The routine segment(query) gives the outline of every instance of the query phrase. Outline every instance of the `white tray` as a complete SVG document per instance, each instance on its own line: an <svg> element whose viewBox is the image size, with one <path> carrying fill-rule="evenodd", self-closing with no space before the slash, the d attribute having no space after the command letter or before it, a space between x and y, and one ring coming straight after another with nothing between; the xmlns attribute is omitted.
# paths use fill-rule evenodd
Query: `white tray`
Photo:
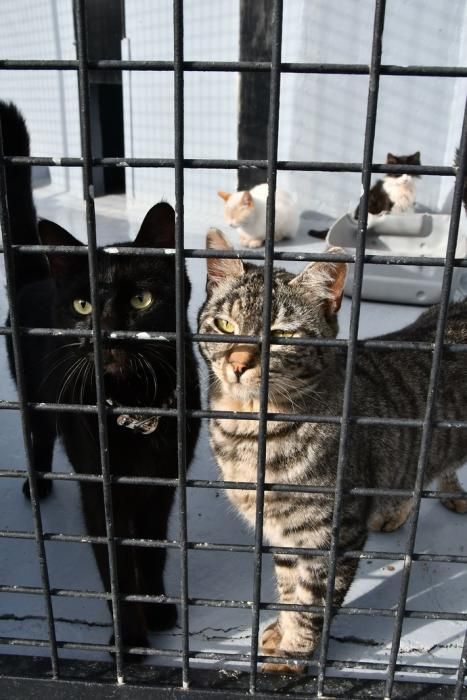
<svg viewBox="0 0 467 700"><path fill-rule="evenodd" d="M425 213L400 215L390 214L379 216L369 215L366 248L366 253L379 255L445 257L449 227L450 215ZM378 265L365 263L362 291L362 298L380 301L425 305L433 304L439 301L444 268L432 266ZM351 214L346 214L335 222L329 231L326 239L329 245L342 247L351 253L355 252L357 237L357 223ZM467 268L455 268L451 290L451 299L459 299L467 296ZM462 212L460 226L456 257L466 257L467 250L465 218ZM354 265L351 263L344 291L350 297L352 289Z"/></svg>

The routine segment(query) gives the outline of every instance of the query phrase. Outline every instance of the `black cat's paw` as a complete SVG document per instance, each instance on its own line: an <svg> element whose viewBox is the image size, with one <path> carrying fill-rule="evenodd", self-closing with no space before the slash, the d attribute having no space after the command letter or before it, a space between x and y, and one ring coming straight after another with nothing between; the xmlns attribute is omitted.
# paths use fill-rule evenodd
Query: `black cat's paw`
<svg viewBox="0 0 467 700"><path fill-rule="evenodd" d="M49 496L53 489L53 483L51 480L37 479L37 492L39 499L43 499ZM29 482L30 481L26 480L23 485L23 493L26 498L30 500L30 491Z"/></svg>
<svg viewBox="0 0 467 700"><path fill-rule="evenodd" d="M147 626L151 630L166 630L174 627L177 620L177 606L173 603L147 603L145 606L145 614Z"/></svg>
<svg viewBox="0 0 467 700"><path fill-rule="evenodd" d="M138 635L138 637L123 638L123 647L134 648L138 647L146 648L150 646L149 641L145 635L144 636ZM146 654L142 654L123 652L123 661L127 664L142 663L147 656ZM115 637L112 633L109 643L113 647L115 643ZM115 657L115 652L110 652L111 656Z"/></svg>

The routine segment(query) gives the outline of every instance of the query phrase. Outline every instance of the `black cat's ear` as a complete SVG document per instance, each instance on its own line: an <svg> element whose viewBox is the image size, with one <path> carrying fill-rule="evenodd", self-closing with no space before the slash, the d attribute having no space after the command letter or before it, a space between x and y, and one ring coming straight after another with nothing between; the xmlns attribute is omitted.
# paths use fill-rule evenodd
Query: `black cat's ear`
<svg viewBox="0 0 467 700"><path fill-rule="evenodd" d="M399 161L398 160L397 156L396 156L391 153L387 153L387 164L398 164Z"/></svg>
<svg viewBox="0 0 467 700"><path fill-rule="evenodd" d="M418 151L408 157L410 158L408 159L411 163L419 165L421 161L420 160L420 151Z"/></svg>
<svg viewBox="0 0 467 700"><path fill-rule="evenodd" d="M339 310L341 305L347 272L347 264L344 262L315 262L309 264L302 272L291 280L289 284L294 287L301 286L305 295L310 295L313 301L317 302L323 305L326 314L331 315L336 314ZM342 248L336 247L331 247L325 253L345 254L345 252Z"/></svg>
<svg viewBox="0 0 467 700"><path fill-rule="evenodd" d="M52 221L45 219L41 219L38 223L38 230L40 242L44 245L75 246L82 246L83 244L62 227ZM50 269L53 276L58 279L64 277L73 259L73 255L48 253L47 256L49 260Z"/></svg>
<svg viewBox="0 0 467 700"><path fill-rule="evenodd" d="M166 202L159 202L148 211L144 219L133 245L137 247L171 248L175 248L175 212L172 206Z"/></svg>
<svg viewBox="0 0 467 700"><path fill-rule="evenodd" d="M237 259L207 258L207 289L208 291L229 277L238 277L244 275L244 267L242 261ZM213 228L208 231L206 239L206 248L209 250L233 250L233 247L220 230Z"/></svg>

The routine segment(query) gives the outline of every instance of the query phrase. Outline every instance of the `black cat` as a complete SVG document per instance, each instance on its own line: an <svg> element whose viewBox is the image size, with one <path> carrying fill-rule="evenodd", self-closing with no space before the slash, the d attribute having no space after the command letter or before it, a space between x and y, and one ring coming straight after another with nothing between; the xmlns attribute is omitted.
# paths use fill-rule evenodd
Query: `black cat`
<svg viewBox="0 0 467 700"><path fill-rule="evenodd" d="M174 259L111 255L100 252L98 256L99 298L102 329L107 331L174 332L176 323ZM87 256L52 254L48 255L16 255L16 291L21 326L92 329L92 320ZM176 408L176 341L105 341L103 350L105 395L109 404ZM93 404L96 400L92 339L26 336L22 342L28 401ZM145 420L141 415L122 416L109 415L107 421L110 471L112 476L178 477L177 438L177 420L172 417ZM72 467L80 474L100 474L98 427L96 414L31 412L34 468L40 471L50 472L55 438L60 435ZM115 537L165 539L174 493L173 487L114 484L112 490ZM81 246L71 234L52 222L44 220L37 222L31 190L30 167L7 166L7 193L14 243ZM120 594L164 594L163 573L166 549L120 545L117 549L117 573ZM124 601L121 605L123 642L128 646L147 646L147 630L173 626L177 611L173 604L129 603ZM174 248L175 210L162 201L147 213L133 246ZM29 155L29 137L24 121L14 106L0 103L0 114L6 155ZM106 536L102 485L88 482L80 484L83 508L88 534L96 536ZM191 345L186 346L187 405L194 410L200 406L197 367ZM106 591L110 591L107 545L95 544L94 551ZM187 464L191 461L199 430L199 421L188 417L186 438ZM40 494L45 497L52 487L51 480L39 480ZM13 377L15 372L11 344L8 340L8 351ZM189 299L190 285L185 272L186 304Z"/></svg>

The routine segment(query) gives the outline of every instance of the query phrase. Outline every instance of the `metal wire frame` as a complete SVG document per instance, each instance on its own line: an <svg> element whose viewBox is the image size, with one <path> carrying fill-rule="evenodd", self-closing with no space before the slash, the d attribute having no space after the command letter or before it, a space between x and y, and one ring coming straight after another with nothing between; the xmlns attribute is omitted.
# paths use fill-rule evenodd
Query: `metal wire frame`
<svg viewBox="0 0 467 700"><path fill-rule="evenodd" d="M391 696L394 679L394 674L402 631L403 617L403 612L406 602L414 547L425 471L428 461L433 431L433 420L436 398L438 389L443 350L442 345L448 316L449 298L453 276L453 262L456 250L458 236L464 184L464 173L467 167L467 101L465 102L461 142L459 150L459 172L456 178L453 199L441 293L431 369L427 395L426 409L422 431L420 449L411 515L408 520L409 534L407 540L402 578L391 652L385 691L387 697Z"/></svg>
<svg viewBox="0 0 467 700"><path fill-rule="evenodd" d="M275 32L273 61L259 64L243 62L184 62L183 57L183 2L174 0L174 62L134 61L87 61L84 28L84 5L82 0L74 0L78 45L78 61L0 61L0 69L57 69L78 71L83 157L63 159L2 157L0 148L0 186L4 180L4 165L40 164L83 167L89 247L73 250L40 246L11 246L6 201L0 200L8 285L11 291L14 268L12 256L14 248L24 254L48 250L88 255L91 280L95 271L96 240L91 166L97 164L112 167L175 167L176 182L177 242L175 254L178 279L177 316L177 358L179 411L147 410L148 414L173 415L178 421L181 467L178 479L165 481L181 487L180 540L175 542L114 538L112 531L110 484L115 483L158 483L164 480L110 477L105 452L105 413L99 339L105 335L100 332L98 316L94 319L97 376L101 383L96 406L29 404L24 392L19 391L19 402L2 402L0 408L20 408L26 434L29 410L65 410L97 412L99 417L102 465L102 475L91 475L91 479L104 485L108 526L106 538L80 537L80 541L97 541L108 546L111 567L116 555L116 545L179 547L183 551L181 597L165 599L181 603L184 638L180 656L183 667L183 684L187 687L190 657L250 661L250 691L256 690L256 661L275 658L257 656L259 610L306 609L322 612L320 606L294 606L260 602L261 553L302 553L306 550L263 546L262 541L262 507L264 490L306 490L335 496L334 524L338 526L340 501L344 492L341 478L337 490L266 484L264 479L265 429L268 420L291 420L289 415L267 414L267 378L263 380L260 413L244 414L241 419L259 419L260 431L257 483L247 484L186 479L184 459L184 424L186 415L230 417L229 412L185 411L183 343L185 339L183 289L180 279L184 258L238 257L238 253L224 254L213 251L183 250L183 168L219 168L258 167L267 170L270 192L274 191L277 170L345 172L361 172L364 188L359 225L360 243L355 256L341 256L344 261L357 262L349 341L326 341L311 339L299 344L333 345L348 350L346 396L342 416L293 416L293 420L336 423L341 425L340 476L344 473L348 433L351 424L382 425L403 425L423 428L426 448L429 444L432 428L466 428L467 421L432 421L429 415L433 405L433 393L429 397L425 419L411 420L351 416L349 408L353 366L358 348L434 350L432 382L434 388L442 351L463 352L467 348L443 343L443 327L445 322L452 266L467 267L467 260L456 260L454 255L461 200L461 185L466 163L464 136L460 168L432 166L388 166L371 164L376 116L378 78L382 75L399 75L467 77L467 68L417 66L408 67L379 65L385 2L378 0L376 7L372 66L349 64L283 64L280 60L282 0L276 0L273 13ZM446 266L446 259L375 256L365 254L366 203L371 173L406 172L457 176L452 218L439 324L435 343L406 343L394 341L357 341L360 288L364 263ZM370 84L364 158L363 163L341 163L277 161L278 114L280 77L283 72L369 74ZM183 73L190 70L229 71L266 71L272 73L272 81L268 159L264 161L188 159L183 158ZM92 158L89 140L89 115L87 93L87 72L90 68L107 69L111 67L127 70L162 70L175 71L175 159ZM32 497L35 531L30 533L0 532L0 537L15 536L38 541L42 586L38 588L14 587L10 591L45 595L49 620L49 640L9 640L11 644L50 645L53 674L58 674L57 648L111 649L116 652L117 679L122 682L118 600L138 600L139 596L119 596L115 575L112 580L111 591L105 594L49 589L44 540L74 541L76 536L42 532L39 502ZM257 491L257 528L254 546L206 544L186 541L186 490L188 486L208 488L249 488ZM188 598L186 549L201 549L221 551L253 551L255 555L255 583L253 601L213 601ZM189 651L187 605L212 605L218 607L243 607L253 609L252 654L226 655ZM51 594L111 599L114 609L115 646L57 644L54 638ZM274 203L271 195L268 205L268 234L264 254L245 250L241 258L265 261L265 311L262 338L237 338L243 342L261 342L263 367L267 366L271 341L269 336L270 292L273 260L326 260L326 254L297 254L275 253L273 239ZM466 620L467 614L421 612L406 610L403 589L397 610L342 608L341 614L377 614L396 618L396 624L386 692L389 697L396 671L433 672L432 668L396 664L402 617ZM463 563L466 557L415 553L409 537L408 553L340 552L337 548L337 527L331 550L308 550L309 555L328 555L332 564L338 554L355 558L403 560L405 581L410 574L410 561L440 561ZM318 664L318 693L323 691L327 667L387 670L387 665L328 661L327 654L333 579L329 578L328 603L325 607L322 651ZM16 320L14 299L10 299L13 327L0 329L0 334L12 336L21 381L20 339L22 335L74 334L60 329L20 329ZM422 453L419 463L419 481L413 491L386 491L387 495L411 495L419 505L420 498L461 497L466 494L446 494L421 489L424 457ZM466 636L454 697L461 697L465 668ZM38 478L85 480L79 475L41 473ZM159 250L117 249L120 254L161 255ZM385 491L376 489L351 489L347 492L361 495ZM173 657L175 653L162 650L140 650L136 653L156 653ZM18 476L25 474L14 470L0 470L0 476ZM411 537L415 532L418 504L413 515ZM34 491L36 478L29 467L29 478ZM453 669L435 669L444 674L453 674ZM198 334L188 334L192 340L204 339ZM10 587L0 586L0 592L7 592ZM114 337L130 337L118 332ZM122 406L116 413L130 410Z"/></svg>
<svg viewBox="0 0 467 700"><path fill-rule="evenodd" d="M338 555L337 551L343 498L344 474L346 469L350 434L350 417L352 409L352 398L353 380L356 364L357 345L364 263L365 241L367 225L369 194L371 182L371 165L373 154L379 86L379 74L382 52L382 42L385 14L385 0L376 0L375 6L366 121L362 171L362 194L359 206L355 267L353 284L348 349L342 409L342 419L339 440L339 449L336 476L336 490L331 530L331 543L329 556L327 590L320 649L318 680L318 694L324 694L325 675L331 622L333 597Z"/></svg>
<svg viewBox="0 0 467 700"><path fill-rule="evenodd" d="M367 64L294 62L279 62L280 73L340 74L357 75L368 75L370 70ZM272 68L272 62L227 61L182 61L183 71L236 72L270 72ZM467 68L456 66L435 66L417 65L411 66L381 65L380 75L423 77L467 77ZM107 59L87 62L89 69L98 70L119 69L129 71L174 71L176 61L126 60ZM76 70L80 64L75 60L38 59L32 60L3 59L0 62L0 70Z"/></svg>
<svg viewBox="0 0 467 700"><path fill-rule="evenodd" d="M4 261L7 285L7 293L9 305L9 315L11 327L11 337L15 366L18 377L17 383L18 403L21 413L22 434L26 455L27 475L30 497L41 582L47 621L47 627L50 649L52 674L55 679L58 674L58 658L52 602L50 591L50 584L44 543L40 504L33 464L33 448L31 436L30 419L29 411L27 406L26 385L22 360L17 301L13 292L15 279L14 254L10 247L11 239L11 231L8 213L8 203L6 199L6 173L4 164L0 161L0 220L4 253ZM3 142L2 129L0 124L0 157L3 153Z"/></svg>
<svg viewBox="0 0 467 700"><path fill-rule="evenodd" d="M85 203L90 290L92 307L92 323L97 339L101 336L101 320L99 312L98 266L97 257L96 228L92 168L90 164L91 152L90 98L89 91L85 7L85 0L72 0L76 31L78 66L78 91L80 110L80 125L81 145L83 156L83 187ZM100 342L93 343L96 389L96 402L98 421L100 461L102 476L103 497L107 540L111 593L113 626L115 642L115 656L117 683L123 683L122 639L115 543L114 534L108 441L106 415L102 346Z"/></svg>
<svg viewBox="0 0 467 700"><path fill-rule="evenodd" d="M282 37L282 18L283 4L282 0L273 0L271 11L271 23L272 29L269 118L267 132L267 173L268 195L266 205L266 224L263 314L262 325L260 396L258 426L258 439L255 531L253 593L250 676L249 689L251 694L256 693L261 589L263 529L265 471L266 457L266 441L270 353L272 300L275 209L275 198L277 174L276 166L278 147L280 91L280 68Z"/></svg>
<svg viewBox="0 0 467 700"><path fill-rule="evenodd" d="M179 524L181 541L180 558L181 622L183 635L182 664L182 688L187 689L189 685L189 620L188 597L188 560L187 537L186 440L186 419L185 342L184 336L186 324L185 297L184 227L184 170L183 166L184 148L184 90L183 47L183 0L173 0L174 42L174 89L175 171L175 209L176 213L175 236L176 247L175 251L176 307L176 358L177 380L176 392L177 400L178 467L179 497Z"/></svg>

